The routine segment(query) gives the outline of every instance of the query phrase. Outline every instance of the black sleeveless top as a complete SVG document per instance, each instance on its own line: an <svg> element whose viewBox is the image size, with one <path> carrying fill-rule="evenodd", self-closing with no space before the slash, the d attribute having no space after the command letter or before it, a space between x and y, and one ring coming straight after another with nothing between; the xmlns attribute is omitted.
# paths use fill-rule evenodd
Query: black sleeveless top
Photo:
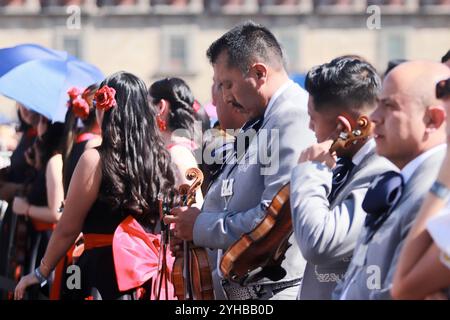
<svg viewBox="0 0 450 320"><path fill-rule="evenodd" d="M81 284L81 290L74 290L74 299L84 299L88 296L94 299L104 299L108 300L123 299L129 300L134 298L133 290L125 292L120 292L118 288L113 256L112 246L103 246L84 251L77 263L81 270L82 277ZM130 213L119 209L113 210L109 202L99 195L89 210L83 224L82 231L84 235L91 234L114 234L117 227ZM104 188L103 182L100 188Z"/></svg>
<svg viewBox="0 0 450 320"><path fill-rule="evenodd" d="M113 234L118 226L131 212L121 212L118 210L112 210L110 204L98 198L97 199L89 210L84 222L82 230L84 234L90 233L103 234ZM159 225L155 226L155 223L151 224L140 216L133 216L146 232L151 233L155 233L155 228L159 228Z"/></svg>
<svg viewBox="0 0 450 320"><path fill-rule="evenodd" d="M122 211L119 209L114 211L111 207L111 204L107 203L103 198L102 200L99 193L97 198L89 210L85 219L82 230L84 234L90 233L105 234L113 234L120 223L131 213ZM155 225L147 221L142 217L133 215L136 220L143 228L147 232L154 232ZM99 188L103 188L103 182L102 181ZM99 147L94 148L99 152Z"/></svg>
<svg viewBox="0 0 450 320"><path fill-rule="evenodd" d="M71 290L70 295L74 299L86 299L86 297L97 300L104 299L108 300L127 299L129 296L119 291L116 278L113 255L112 246L101 246L103 247L94 248L90 250L85 250L78 260L77 264L80 268L82 277L81 282L81 290ZM123 218L120 214L111 210L111 205L97 198L97 199L89 210L83 224L82 231L84 235L91 234L113 234L118 225L122 222Z"/></svg>
<svg viewBox="0 0 450 320"><path fill-rule="evenodd" d="M25 157L25 151L31 146L32 146L35 140L35 135L31 134L29 130L28 132L24 132L20 141L10 158L11 164L9 168L8 179L9 182L18 183L23 183L31 176L35 173L35 169L26 162Z"/></svg>
<svg viewBox="0 0 450 320"><path fill-rule="evenodd" d="M85 234L91 233L104 234L113 234L119 224L125 219L126 215L117 211L112 209L110 204L108 203L100 197L100 189L97 198L89 210L87 214L83 225L82 232ZM94 148L100 153L99 147ZM103 186L103 180L100 185L101 189Z"/></svg>
<svg viewBox="0 0 450 320"><path fill-rule="evenodd" d="M84 234L92 233L103 234L113 234L119 224L124 220L126 216L119 212L111 210L111 205L103 200L97 198L97 199L89 210L84 222L82 230Z"/></svg>
<svg viewBox="0 0 450 320"><path fill-rule="evenodd" d="M45 167L38 171L33 182L32 182L30 190L27 195L27 199L30 205L41 206L48 206L47 196L46 181L46 177L45 173L46 169Z"/></svg>
<svg viewBox="0 0 450 320"><path fill-rule="evenodd" d="M67 193L70 183L70 181L76 166L81 156L85 150L86 144L87 144L89 140L85 140L85 141L80 142L73 145L70 155L68 157L66 165L65 163L64 176L64 193L67 197Z"/></svg>

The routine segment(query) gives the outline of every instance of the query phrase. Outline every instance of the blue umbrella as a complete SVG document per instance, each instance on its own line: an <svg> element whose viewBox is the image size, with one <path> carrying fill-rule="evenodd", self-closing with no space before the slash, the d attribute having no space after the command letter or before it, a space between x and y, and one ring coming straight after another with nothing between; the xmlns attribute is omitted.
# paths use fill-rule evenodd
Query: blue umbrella
<svg viewBox="0 0 450 320"><path fill-rule="evenodd" d="M10 70L0 77L0 93L47 117L54 122L59 121L64 121L66 110L66 103L68 99L67 91L71 86L85 87L93 83L101 81L104 77L101 71L94 66L85 62L81 61L67 54L62 56L44 59L36 59L18 65Z"/></svg>
<svg viewBox="0 0 450 320"><path fill-rule="evenodd" d="M11 47L0 49L0 77L12 69L22 64L33 60L46 59L67 59L67 53L62 51L53 50L36 44L22 44L14 47Z"/></svg>

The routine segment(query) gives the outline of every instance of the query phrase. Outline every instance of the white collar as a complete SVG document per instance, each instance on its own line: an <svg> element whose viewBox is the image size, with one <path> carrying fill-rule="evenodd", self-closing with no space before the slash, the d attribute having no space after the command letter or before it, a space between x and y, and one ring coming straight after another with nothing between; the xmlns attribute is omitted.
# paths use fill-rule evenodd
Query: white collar
<svg viewBox="0 0 450 320"><path fill-rule="evenodd" d="M276 100L293 82L293 81L289 79L289 80L276 90L276 91L272 96L270 99L267 107L264 114L264 117L266 117Z"/></svg>
<svg viewBox="0 0 450 320"><path fill-rule="evenodd" d="M424 152L408 163L401 171L405 184L409 181L416 169L428 158L437 152L442 150L446 148L446 144L440 144Z"/></svg>
<svg viewBox="0 0 450 320"><path fill-rule="evenodd" d="M352 158L352 161L355 166L359 165L367 154L373 150L376 146L376 144L373 138L371 138L367 140L367 141L358 151Z"/></svg>

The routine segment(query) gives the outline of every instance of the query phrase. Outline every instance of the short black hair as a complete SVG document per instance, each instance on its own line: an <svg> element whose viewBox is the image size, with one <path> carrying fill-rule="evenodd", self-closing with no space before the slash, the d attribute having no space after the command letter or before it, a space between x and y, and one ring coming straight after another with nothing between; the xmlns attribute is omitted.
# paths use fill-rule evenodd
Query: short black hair
<svg viewBox="0 0 450 320"><path fill-rule="evenodd" d="M347 57L338 57L330 62L315 67L310 70L306 76L305 85L306 89L314 100L316 111L333 108L358 111L368 106L375 107L377 96L381 88L381 80L374 67L367 62L355 58Z"/></svg>
<svg viewBox="0 0 450 320"><path fill-rule="evenodd" d="M450 50L442 57L441 62L444 63L446 63L449 59L450 61Z"/></svg>
<svg viewBox="0 0 450 320"><path fill-rule="evenodd" d="M207 51L207 56L211 64L215 63L220 54L225 51L228 53L228 66L237 68L245 74L249 71L249 67L254 60L258 59L274 67L283 67L283 55L281 47L274 35L265 27L252 21L248 21L234 27L211 44Z"/></svg>

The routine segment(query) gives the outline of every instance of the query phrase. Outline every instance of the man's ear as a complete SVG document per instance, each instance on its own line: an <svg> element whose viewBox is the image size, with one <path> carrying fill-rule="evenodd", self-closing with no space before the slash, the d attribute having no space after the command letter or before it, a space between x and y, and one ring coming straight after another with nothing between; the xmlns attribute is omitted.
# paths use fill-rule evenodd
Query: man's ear
<svg viewBox="0 0 450 320"><path fill-rule="evenodd" d="M267 80L267 72L268 70L266 65L262 63L254 63L251 68L252 71L257 82L265 83Z"/></svg>
<svg viewBox="0 0 450 320"><path fill-rule="evenodd" d="M446 112L444 107L439 105L435 106L431 106L427 107L425 114L424 120L426 125L426 132L432 132L438 129L443 125L445 124L446 118Z"/></svg>

